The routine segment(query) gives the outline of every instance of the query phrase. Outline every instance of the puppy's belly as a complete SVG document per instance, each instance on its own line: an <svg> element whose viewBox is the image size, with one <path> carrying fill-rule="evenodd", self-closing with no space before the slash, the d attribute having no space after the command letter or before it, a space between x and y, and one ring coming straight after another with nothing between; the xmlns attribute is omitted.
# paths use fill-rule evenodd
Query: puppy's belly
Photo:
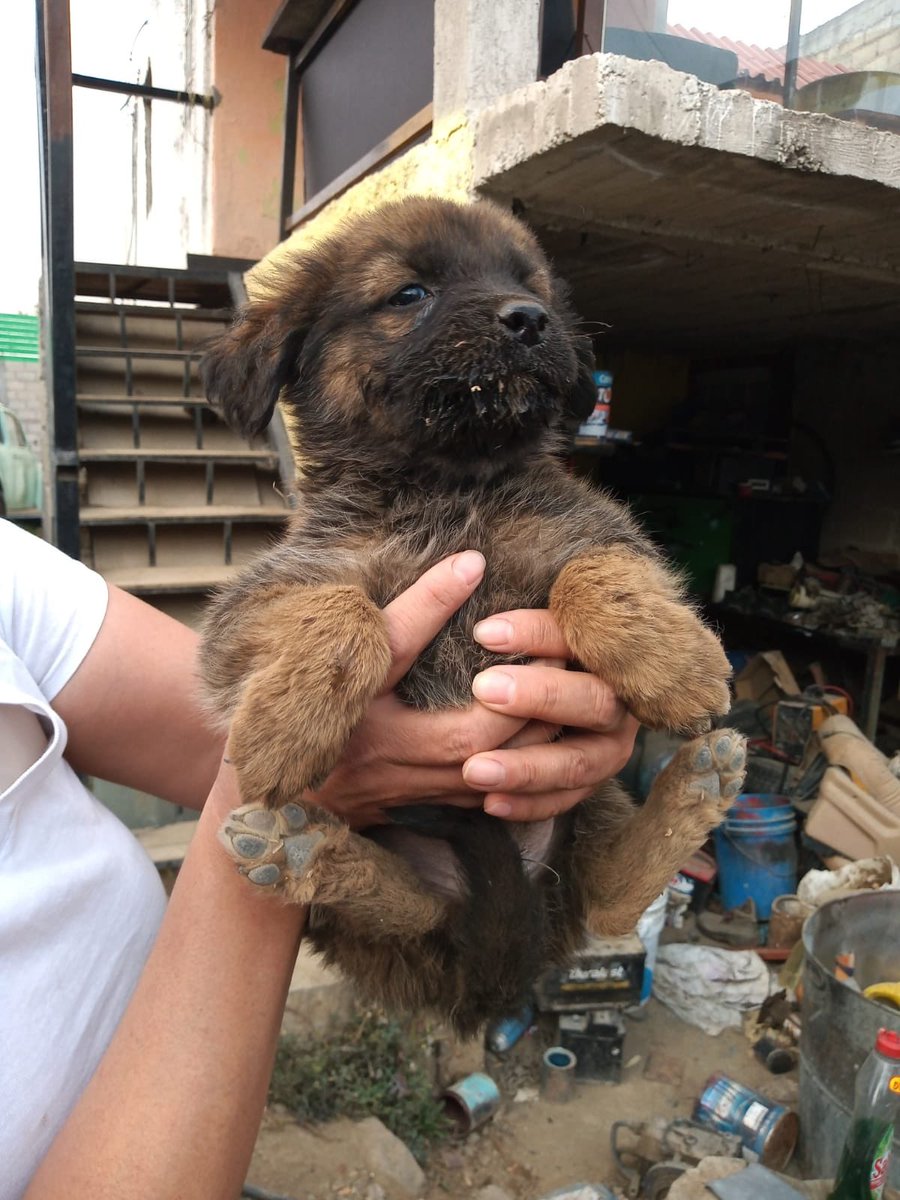
<svg viewBox="0 0 900 1200"><path fill-rule="evenodd" d="M388 825L374 827L367 832L366 836L404 859L433 893L447 900L459 900L465 893L465 881L454 853L448 844L440 839L424 836L399 826ZM509 830L519 847L526 876L532 879L545 870L552 848L556 820L551 818L543 821L509 824Z"/></svg>

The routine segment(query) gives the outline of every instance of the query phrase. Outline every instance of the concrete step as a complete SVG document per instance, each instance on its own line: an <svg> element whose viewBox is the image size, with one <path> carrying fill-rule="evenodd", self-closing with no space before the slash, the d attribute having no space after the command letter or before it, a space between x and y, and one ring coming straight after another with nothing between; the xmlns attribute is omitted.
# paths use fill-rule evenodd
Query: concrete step
<svg viewBox="0 0 900 1200"><path fill-rule="evenodd" d="M158 524L187 522L191 524L234 522L248 523L257 522L277 522L285 520L289 514L289 510L282 506L239 506L210 504L185 506L141 505L115 507L93 506L83 506L80 510L80 524L92 526L131 524Z"/></svg>
<svg viewBox="0 0 900 1200"><path fill-rule="evenodd" d="M152 449L136 448L132 446L85 448L78 451L81 463L111 463L128 461L137 462L187 463L221 462L232 464L236 463L249 465L262 464L272 469L277 466L277 457L273 452L265 450L233 449L158 448Z"/></svg>
<svg viewBox="0 0 900 1200"><path fill-rule="evenodd" d="M188 407L209 407L205 395L184 396L177 394L142 395L138 394L90 392L81 392L76 395L76 401L80 409L115 407L125 407L130 411L135 405L183 408Z"/></svg>
<svg viewBox="0 0 900 1200"><path fill-rule="evenodd" d="M238 564L208 564L190 565L145 567L127 566L104 568L102 573L107 582L136 595L206 592L226 583L234 577L240 568Z"/></svg>

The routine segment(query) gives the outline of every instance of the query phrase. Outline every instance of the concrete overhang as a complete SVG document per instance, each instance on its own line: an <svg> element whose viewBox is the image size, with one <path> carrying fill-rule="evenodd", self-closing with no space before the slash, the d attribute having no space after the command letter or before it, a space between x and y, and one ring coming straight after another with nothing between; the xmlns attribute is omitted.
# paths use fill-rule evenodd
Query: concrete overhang
<svg viewBox="0 0 900 1200"><path fill-rule="evenodd" d="M516 207L536 230L561 274L572 284L576 306L585 317L609 322L614 340L677 346L723 343L746 347L799 337L895 338L900 320L900 136L820 115L792 111L737 91L722 91L663 65L598 54L574 60L554 75L505 97L472 117L473 190Z"/></svg>

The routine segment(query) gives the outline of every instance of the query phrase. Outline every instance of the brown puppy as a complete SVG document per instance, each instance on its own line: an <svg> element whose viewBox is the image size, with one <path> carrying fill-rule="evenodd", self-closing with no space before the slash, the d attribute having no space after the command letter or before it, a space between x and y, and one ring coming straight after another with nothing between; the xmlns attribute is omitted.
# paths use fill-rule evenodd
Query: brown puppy
<svg viewBox="0 0 900 1200"><path fill-rule="evenodd" d="M581 666L608 681L642 723L698 736L728 707L728 664L718 642L689 607L676 577L621 505L564 472L558 457L564 419L591 411L591 353L535 240L522 224L497 207L412 198L360 218L285 267L268 297L249 304L204 362L208 396L239 429L252 434L266 427L280 395L291 425L301 473L298 510L284 539L214 601L205 632L204 673L210 702L231 728L229 746L247 805L231 817L222 838L251 881L311 907L311 941L368 993L395 1007L439 1009L465 1032L520 1005L541 968L564 961L588 930L625 933L722 816L741 783L743 740L728 731L709 732L682 749L637 810L616 783L606 783L590 801L544 827L513 826L476 811L420 806L392 812L392 824L363 837L301 796L326 778L386 676L391 659L380 609L440 558L466 548L482 550L488 566L482 585L409 671L399 691L411 705L428 710L468 706L474 673L500 660L472 640L474 622L506 609L549 606Z"/></svg>

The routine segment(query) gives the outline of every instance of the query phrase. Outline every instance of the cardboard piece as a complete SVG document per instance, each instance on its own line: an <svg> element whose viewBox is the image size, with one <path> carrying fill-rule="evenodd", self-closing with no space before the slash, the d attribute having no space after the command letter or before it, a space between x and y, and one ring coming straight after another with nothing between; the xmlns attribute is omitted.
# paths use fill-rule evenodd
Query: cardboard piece
<svg viewBox="0 0 900 1200"><path fill-rule="evenodd" d="M782 652L775 650L755 654L734 680L735 696L737 700L750 700L759 703L775 702L787 696L800 696L801 690Z"/></svg>

